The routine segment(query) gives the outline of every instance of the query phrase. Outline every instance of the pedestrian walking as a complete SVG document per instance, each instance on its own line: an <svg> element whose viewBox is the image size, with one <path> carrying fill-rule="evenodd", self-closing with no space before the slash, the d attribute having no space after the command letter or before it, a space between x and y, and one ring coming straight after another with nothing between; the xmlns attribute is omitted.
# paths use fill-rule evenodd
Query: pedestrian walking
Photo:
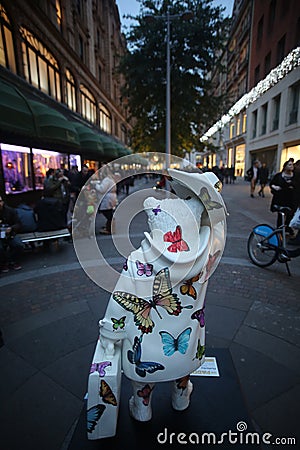
<svg viewBox="0 0 300 450"><path fill-rule="evenodd" d="M248 180L250 180L250 197L253 198L254 198L254 196L255 188L259 178L260 164L259 160L255 160L251 168L247 170L246 175L247 173Z"/></svg>
<svg viewBox="0 0 300 450"><path fill-rule="evenodd" d="M105 216L106 220L106 224L104 228L100 230L100 234L112 234L112 223L114 211L117 205L117 189L115 179L113 174L107 165L98 172L102 175L102 180L96 180L92 182L97 192L103 195L99 208L99 212Z"/></svg>
<svg viewBox="0 0 300 450"><path fill-rule="evenodd" d="M258 195L262 197L265 197L264 192L265 187L268 182L269 176L269 170L265 162L263 162L261 167L259 171L259 176L260 190L258 191Z"/></svg>

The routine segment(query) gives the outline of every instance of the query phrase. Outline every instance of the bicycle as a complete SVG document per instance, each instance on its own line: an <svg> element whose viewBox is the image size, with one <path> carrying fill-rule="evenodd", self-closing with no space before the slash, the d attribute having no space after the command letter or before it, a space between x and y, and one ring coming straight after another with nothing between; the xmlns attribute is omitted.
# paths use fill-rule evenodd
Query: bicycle
<svg viewBox="0 0 300 450"><path fill-rule="evenodd" d="M273 211L279 213L281 217L281 225L275 229L269 225L265 224L260 224L255 226L249 236L247 244L248 255L253 263L254 264L260 267L267 267L271 265L276 261L286 264L286 268L289 276L292 276L288 264L291 259L300 256L300 247L295 249L286 249L286 235L285 231L286 227L285 222L285 214L292 210L288 207L273 205Z"/></svg>

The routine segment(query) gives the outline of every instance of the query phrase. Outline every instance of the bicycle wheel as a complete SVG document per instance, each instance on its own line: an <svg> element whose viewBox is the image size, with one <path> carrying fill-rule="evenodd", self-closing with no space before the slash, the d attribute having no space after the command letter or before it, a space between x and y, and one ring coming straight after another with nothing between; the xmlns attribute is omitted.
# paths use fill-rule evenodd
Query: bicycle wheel
<svg viewBox="0 0 300 450"><path fill-rule="evenodd" d="M265 237L255 233L256 232L251 232L250 237L249 235L247 246L248 254L252 262L256 265L260 267L266 267L271 265L275 262L277 258L277 254L278 250L266 242L266 238Z"/></svg>

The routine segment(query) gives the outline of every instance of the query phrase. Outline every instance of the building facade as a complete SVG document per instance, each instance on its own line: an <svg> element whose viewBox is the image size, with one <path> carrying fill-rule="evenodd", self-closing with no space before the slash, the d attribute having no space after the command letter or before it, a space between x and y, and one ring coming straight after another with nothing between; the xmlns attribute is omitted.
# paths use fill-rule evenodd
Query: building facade
<svg viewBox="0 0 300 450"><path fill-rule="evenodd" d="M85 163L96 170L102 162L109 161L129 153L131 125L128 120L126 101L120 92L125 79L118 72L119 60L126 50L126 44L120 29L120 18L115 0L48 0L10 1L0 0L0 157L0 190L9 195L38 191L41 187L41 182L49 168L68 167ZM14 186L7 180L7 173L11 179L14 171L18 179Z"/></svg>
<svg viewBox="0 0 300 450"><path fill-rule="evenodd" d="M228 49L233 48L233 43L247 42L247 57L243 66L247 81L241 84L238 77L234 78L228 62L227 83L229 98L237 100L233 103L229 103L228 111L205 134L202 138L203 143L208 140L218 148L216 153L212 159L220 166L235 167L235 176L243 176L253 160L258 159L267 164L272 172L279 170L284 159L291 157L300 159L299 139L300 135L299 90L300 76L298 68L300 63L299 55L300 37L299 31L300 11L300 3L292 1L286 6L287 2L279 0L255 0L246 2L239 0L234 3L233 29L228 42ZM238 29L242 30L243 26L237 24L248 23L251 17L250 28L245 27L248 38L241 33L241 39L235 39ZM242 55L241 46L236 54ZM238 88L243 84L243 89Z"/></svg>

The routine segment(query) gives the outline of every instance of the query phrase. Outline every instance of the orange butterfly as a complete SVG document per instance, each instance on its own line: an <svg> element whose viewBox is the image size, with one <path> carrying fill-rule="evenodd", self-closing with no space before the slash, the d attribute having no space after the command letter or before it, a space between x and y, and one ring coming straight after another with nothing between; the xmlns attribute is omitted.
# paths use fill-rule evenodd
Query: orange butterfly
<svg viewBox="0 0 300 450"><path fill-rule="evenodd" d="M181 228L178 224L174 232L170 231L166 233L165 233L163 238L164 242L171 242L171 244L167 249L168 251L173 252L189 251L189 247L187 243L182 239L182 232Z"/></svg>
<svg viewBox="0 0 300 450"><path fill-rule="evenodd" d="M197 295L196 289L193 287L193 283L198 281L200 277L200 274L196 276L188 280L184 281L184 283L181 287L180 285L180 291L182 295L187 295L191 297L196 301Z"/></svg>

